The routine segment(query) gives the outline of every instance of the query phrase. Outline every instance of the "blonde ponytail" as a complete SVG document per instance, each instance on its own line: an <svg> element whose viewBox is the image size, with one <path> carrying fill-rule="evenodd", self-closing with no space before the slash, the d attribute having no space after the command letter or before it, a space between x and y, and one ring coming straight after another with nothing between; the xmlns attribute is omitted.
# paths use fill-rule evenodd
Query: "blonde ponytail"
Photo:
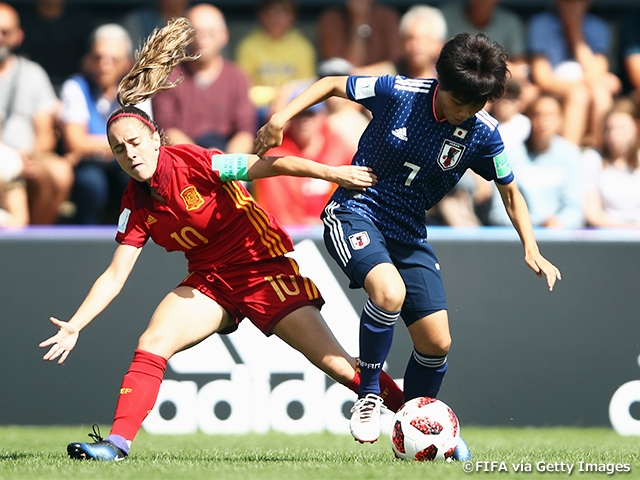
<svg viewBox="0 0 640 480"><path fill-rule="evenodd" d="M136 105L151 97L158 91L171 89L176 86L182 81L182 77L173 82L167 82L168 77L175 67L183 62L193 60L199 57L189 55L186 48L193 40L194 31L188 19L180 17L171 20L162 28L154 30L140 50L136 51L134 64L131 70L121 81L118 87L117 100L121 106Z"/></svg>

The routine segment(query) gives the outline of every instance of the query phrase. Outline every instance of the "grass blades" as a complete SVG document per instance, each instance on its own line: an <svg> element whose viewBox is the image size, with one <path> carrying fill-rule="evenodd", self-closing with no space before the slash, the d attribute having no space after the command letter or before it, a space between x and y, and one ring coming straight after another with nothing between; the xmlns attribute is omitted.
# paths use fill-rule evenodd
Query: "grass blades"
<svg viewBox="0 0 640 480"><path fill-rule="evenodd" d="M453 479L492 475L528 478L547 478L551 475L568 476L568 466L573 465L572 477L583 479L610 477L608 465L628 465L631 471L627 473L617 472L627 478L640 478L640 437L620 437L608 428L496 428L464 427L462 433L472 452L471 473L465 473L460 462L403 462L394 457L387 437L383 436L375 445L360 445L350 437L327 434L291 435L272 433L263 435L213 436L201 434L178 436L153 436L141 431L128 458L120 464L70 460L66 454L66 444L72 441L91 441L87 436L91 426L75 427L16 427L0 427L0 480L41 479L208 479L231 480L382 479ZM552 473L549 468L560 470ZM525 473L528 464L531 471ZM515 471L520 464L520 473Z"/></svg>

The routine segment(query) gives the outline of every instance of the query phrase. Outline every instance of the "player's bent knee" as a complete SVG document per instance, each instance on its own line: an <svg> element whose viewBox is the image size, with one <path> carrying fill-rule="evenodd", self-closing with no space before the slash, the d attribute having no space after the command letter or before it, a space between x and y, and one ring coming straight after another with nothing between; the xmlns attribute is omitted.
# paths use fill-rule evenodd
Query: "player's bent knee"
<svg viewBox="0 0 640 480"><path fill-rule="evenodd" d="M445 356L449 353L451 345L451 336L444 336L441 338L433 339L423 342L419 342L414 345L415 350L423 354L433 356Z"/></svg>
<svg viewBox="0 0 640 480"><path fill-rule="evenodd" d="M399 310L404 302L406 294L406 289L402 278L396 268L390 264L383 263L375 267L369 273L366 277L364 283L364 287L371 300L379 307L390 312Z"/></svg>
<svg viewBox="0 0 640 480"><path fill-rule="evenodd" d="M448 354L450 350L451 343L450 341L448 342L442 342L435 345L434 346L432 352L433 350L433 355L444 356Z"/></svg>
<svg viewBox="0 0 640 480"><path fill-rule="evenodd" d="M438 354L446 355L449 351L451 346L452 340L450 335L445 335L447 336L443 336L436 341L434 346L435 348L438 352Z"/></svg>
<svg viewBox="0 0 640 480"><path fill-rule="evenodd" d="M168 358L178 351L173 343L167 340L167 335L162 335L152 330L148 330L143 333L139 339L137 348L163 357Z"/></svg>
<svg viewBox="0 0 640 480"><path fill-rule="evenodd" d="M389 312L399 311L404 303L406 291L403 285L402 286L396 285L392 285L387 288L378 289L370 294L370 297L374 304L380 308Z"/></svg>

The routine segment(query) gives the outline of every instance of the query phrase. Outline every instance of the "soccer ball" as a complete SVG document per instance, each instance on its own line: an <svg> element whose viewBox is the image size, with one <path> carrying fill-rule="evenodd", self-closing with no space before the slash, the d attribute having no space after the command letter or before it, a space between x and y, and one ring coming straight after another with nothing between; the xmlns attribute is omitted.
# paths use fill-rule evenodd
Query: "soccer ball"
<svg viewBox="0 0 640 480"><path fill-rule="evenodd" d="M447 460L451 458L458 443L459 435L459 422L453 410L442 401L428 397L420 397L407 401L392 418L390 436L393 450L397 457L406 460L412 460L425 461L439 459Z"/></svg>

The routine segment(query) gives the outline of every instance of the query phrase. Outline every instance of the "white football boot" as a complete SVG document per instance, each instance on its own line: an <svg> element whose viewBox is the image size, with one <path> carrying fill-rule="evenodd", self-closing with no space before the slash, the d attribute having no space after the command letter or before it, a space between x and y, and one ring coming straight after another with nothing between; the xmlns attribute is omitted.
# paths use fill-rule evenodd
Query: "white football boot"
<svg viewBox="0 0 640 480"><path fill-rule="evenodd" d="M352 415L350 421L350 429L354 439L362 443L374 443L380 437L380 423L381 407L383 400L380 396L370 393L357 400L351 409Z"/></svg>

